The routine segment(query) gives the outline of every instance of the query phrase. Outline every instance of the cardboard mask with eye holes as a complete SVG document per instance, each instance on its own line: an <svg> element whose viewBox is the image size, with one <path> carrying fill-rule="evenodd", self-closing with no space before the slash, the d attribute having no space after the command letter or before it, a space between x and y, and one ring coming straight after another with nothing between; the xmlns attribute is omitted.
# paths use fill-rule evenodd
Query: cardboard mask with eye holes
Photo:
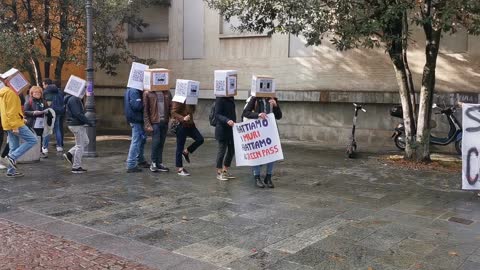
<svg viewBox="0 0 480 270"><path fill-rule="evenodd" d="M252 96L261 97L275 97L276 95L275 90L275 83L274 78L270 76L258 75L253 75L252 80L251 92Z"/></svg>

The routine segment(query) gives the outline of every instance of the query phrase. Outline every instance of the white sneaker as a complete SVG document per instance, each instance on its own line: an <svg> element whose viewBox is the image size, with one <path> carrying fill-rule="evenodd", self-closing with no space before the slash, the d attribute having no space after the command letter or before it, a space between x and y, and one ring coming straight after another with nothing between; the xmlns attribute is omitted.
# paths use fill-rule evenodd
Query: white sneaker
<svg viewBox="0 0 480 270"><path fill-rule="evenodd" d="M48 148L46 148L42 147L42 152L43 154L47 154L48 152Z"/></svg>
<svg viewBox="0 0 480 270"><path fill-rule="evenodd" d="M57 146L56 148L57 152L63 152L63 147Z"/></svg>
<svg viewBox="0 0 480 270"><path fill-rule="evenodd" d="M178 170L177 174L181 176L190 176L190 173L184 168L179 170Z"/></svg>
<svg viewBox="0 0 480 270"><path fill-rule="evenodd" d="M4 165L2 164L1 164L0 165L0 170L4 170L8 168Z"/></svg>
<svg viewBox="0 0 480 270"><path fill-rule="evenodd" d="M229 179L227 177L225 172L221 172L223 173L217 173L217 179L221 181L228 181Z"/></svg>

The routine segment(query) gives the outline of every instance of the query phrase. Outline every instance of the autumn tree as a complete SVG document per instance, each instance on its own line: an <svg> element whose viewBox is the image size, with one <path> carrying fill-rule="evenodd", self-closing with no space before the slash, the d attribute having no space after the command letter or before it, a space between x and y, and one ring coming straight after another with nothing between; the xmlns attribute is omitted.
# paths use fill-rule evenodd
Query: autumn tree
<svg viewBox="0 0 480 270"><path fill-rule="evenodd" d="M366 48L383 47L390 57L396 76L403 110L406 133L406 145L405 158L422 162L430 160L430 148L429 150L431 108L435 89L435 71L442 33L454 33L461 28L467 30L469 34L478 35L480 31L480 0L371 0L361 1L339 0L205 0L211 8L217 9L228 20L235 16L241 23L237 30L244 31L262 32L301 35L307 40L307 45L319 45L326 39L332 42L340 51L361 47ZM421 26L424 30L426 42L425 53L426 59L420 91L419 109L416 113L415 89L408 63L409 26L413 24Z"/></svg>
<svg viewBox="0 0 480 270"><path fill-rule="evenodd" d="M85 62L85 0L0 0L0 53L0 68L4 70L13 66L29 72L32 81L39 83L43 78L50 77L60 80L65 63L81 64ZM136 0L130 1L118 0L110 1L94 1L94 25L95 31L94 39L95 61L97 67L106 70L110 75L115 75L116 65L133 59L142 62L152 62L152 59L137 59L128 49L123 35L125 27L131 26L140 31L149 26L139 17L141 8L151 5L169 5L169 0ZM43 69L40 68L43 62Z"/></svg>

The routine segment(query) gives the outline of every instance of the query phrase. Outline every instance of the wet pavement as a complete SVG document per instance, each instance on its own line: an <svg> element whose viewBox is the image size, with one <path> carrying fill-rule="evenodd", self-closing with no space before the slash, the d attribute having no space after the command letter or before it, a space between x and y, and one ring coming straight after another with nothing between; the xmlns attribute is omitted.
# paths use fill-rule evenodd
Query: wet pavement
<svg viewBox="0 0 480 270"><path fill-rule="evenodd" d="M124 163L129 142L127 137L99 137L97 144L98 158L85 160L85 167L90 171L83 175L72 175L61 157L51 153L49 158L38 163L19 165L26 177L11 180L3 176L0 181L0 225L15 226L68 241L126 261L157 269L363 269L367 270L420 269L480 269L480 199L473 193L460 190L461 174L436 171L419 171L393 167L378 159L378 155L365 153L355 160L345 159L343 151L325 150L312 144L284 143L285 161L275 164L274 189L255 189L249 168L233 168L232 173L238 178L223 182L216 180L214 164L217 143L209 140L191 156L192 164L185 164L193 176L183 178L175 173L152 173L146 169L142 173L126 174ZM165 164L173 170L174 138L168 138L164 156ZM0 239L15 237L15 230L0 229ZM15 241L4 241L5 245L16 245ZM0 269L7 269L0 261ZM26 257L20 252L18 258Z"/></svg>

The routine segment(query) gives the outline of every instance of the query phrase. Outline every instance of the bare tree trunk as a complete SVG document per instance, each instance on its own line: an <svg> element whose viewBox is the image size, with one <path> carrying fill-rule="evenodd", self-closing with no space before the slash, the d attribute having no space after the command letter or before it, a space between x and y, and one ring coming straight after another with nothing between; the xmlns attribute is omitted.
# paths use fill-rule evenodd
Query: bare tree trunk
<svg viewBox="0 0 480 270"><path fill-rule="evenodd" d="M425 20L423 26L426 38L426 47L425 51L426 55L426 62L423 73L422 84L420 95L417 136L417 145L418 147L416 160L422 162L430 162L430 123L432 111L433 94L434 94L436 74L436 66L437 58L440 46L440 42L442 29L434 29L431 18L432 16L432 1L427 1L422 11L422 15Z"/></svg>
<svg viewBox="0 0 480 270"><path fill-rule="evenodd" d="M408 101L410 104L410 118L412 119L411 124L412 135L416 137L416 128L415 119L417 119L416 106L415 88L411 71L409 67L408 56L408 38L409 28L408 19L408 15L407 11L404 11L403 16L403 22L402 41L403 45L402 56L405 67L405 70L407 78L408 94L409 94Z"/></svg>
<svg viewBox="0 0 480 270"><path fill-rule="evenodd" d="M52 58L52 46L51 42L52 38L52 35L50 27L50 0L44 0L44 28L45 36L43 42L45 49L46 56L44 64L44 74L45 78L50 78L50 69Z"/></svg>

